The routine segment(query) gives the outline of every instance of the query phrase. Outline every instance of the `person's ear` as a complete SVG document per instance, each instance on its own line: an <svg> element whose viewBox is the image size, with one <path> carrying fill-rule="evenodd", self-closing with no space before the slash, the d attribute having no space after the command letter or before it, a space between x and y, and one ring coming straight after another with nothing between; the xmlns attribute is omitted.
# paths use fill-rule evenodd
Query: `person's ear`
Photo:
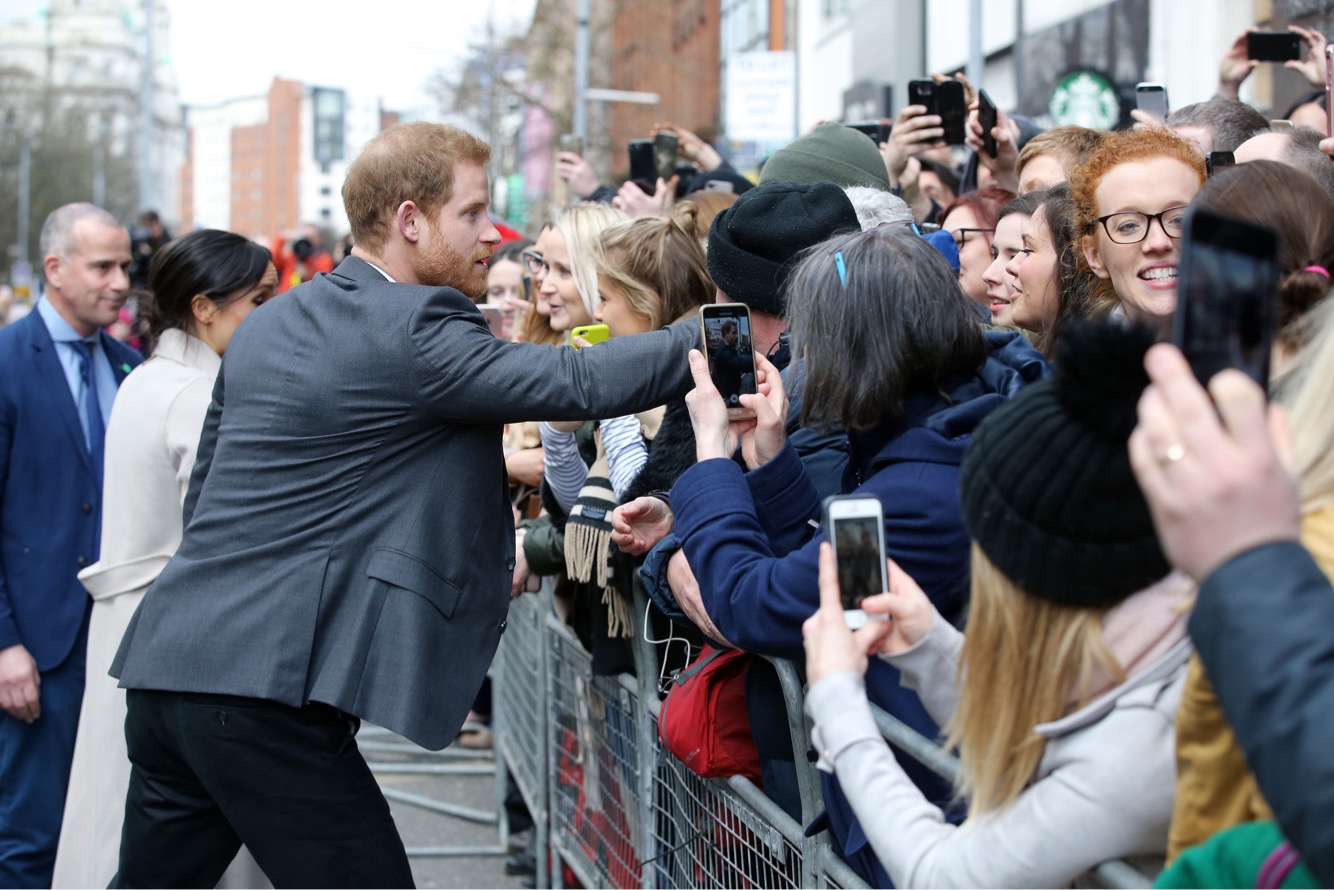
<svg viewBox="0 0 1334 890"><path fill-rule="evenodd" d="M196 294L191 301L191 313L199 327L207 327L211 325L218 311L217 306L213 301L203 294Z"/></svg>
<svg viewBox="0 0 1334 890"><path fill-rule="evenodd" d="M1110 277L1105 265L1101 259L1098 248L1096 235L1086 235L1081 237L1081 246L1086 260L1093 273L1098 277L1105 280Z"/></svg>
<svg viewBox="0 0 1334 890"><path fill-rule="evenodd" d="M401 203L395 211L395 223L401 235L408 241L414 243L418 242L424 235L420 210L414 202L409 200Z"/></svg>
<svg viewBox="0 0 1334 890"><path fill-rule="evenodd" d="M61 288L63 265L60 257L54 254L50 254L43 258L43 276L48 286L57 290Z"/></svg>

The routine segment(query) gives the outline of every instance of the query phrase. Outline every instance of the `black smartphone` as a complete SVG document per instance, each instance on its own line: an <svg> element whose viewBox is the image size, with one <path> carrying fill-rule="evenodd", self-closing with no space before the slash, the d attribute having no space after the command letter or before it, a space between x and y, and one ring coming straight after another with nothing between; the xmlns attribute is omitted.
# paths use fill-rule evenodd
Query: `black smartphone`
<svg viewBox="0 0 1334 890"><path fill-rule="evenodd" d="M865 134L875 142L877 146L881 145L888 140L888 127L884 124L878 121L866 121L860 122L847 123L847 126Z"/></svg>
<svg viewBox="0 0 1334 890"><path fill-rule="evenodd" d="M1136 85L1136 98L1137 108L1149 114L1159 121L1165 120L1169 112L1169 106L1166 88L1163 84L1154 82L1141 82Z"/></svg>
<svg viewBox="0 0 1334 890"><path fill-rule="evenodd" d="M1206 156L1206 163L1207 175L1211 177L1221 169L1235 165L1235 160L1234 153L1230 151L1211 151Z"/></svg>
<svg viewBox="0 0 1334 890"><path fill-rule="evenodd" d="M937 114L935 96L936 82L931 80L911 80L908 86L908 105L918 105L926 108L926 114Z"/></svg>
<svg viewBox="0 0 1334 890"><path fill-rule="evenodd" d="M824 501L823 536L833 547L837 563L841 602L847 622L853 628L861 626L870 618L861 607L862 599L888 590L887 567L884 546L884 521L881 501L876 495L832 495ZM877 614L878 619L884 620L886 616Z"/></svg>
<svg viewBox="0 0 1334 890"><path fill-rule="evenodd" d="M1178 298L1173 327L1173 342L1182 350L1202 384L1218 372L1228 367L1242 369L1263 387L1267 387L1271 349L1276 334L1279 287L1278 238L1273 229L1201 208L1190 208L1185 215L1178 273Z"/></svg>
<svg viewBox="0 0 1334 890"><path fill-rule="evenodd" d="M997 108L984 89L979 89L978 93L979 115L979 123L983 132L982 137L984 153L990 157L995 158L997 154L997 143L992 131L998 124L998 113Z"/></svg>
<svg viewBox="0 0 1334 890"><path fill-rule="evenodd" d="M1287 31L1279 32L1251 32L1247 34L1247 57L1251 60L1271 62L1280 62L1301 59L1301 38L1296 32Z"/></svg>
<svg viewBox="0 0 1334 890"><path fill-rule="evenodd" d="M657 180L657 168L655 156L654 141L647 139L631 139L628 144L629 166L629 179L634 180L642 180L651 184Z"/></svg>
<svg viewBox="0 0 1334 890"><path fill-rule="evenodd" d="M757 393L753 338L749 307L740 303L702 305L700 313L703 352L708 362L711 378L727 406L730 418L754 417L753 412L741 404L740 395Z"/></svg>
<svg viewBox="0 0 1334 890"><path fill-rule="evenodd" d="M941 140L947 145L963 145L966 140L967 103L964 85L956 80L949 80L936 84L935 95L936 112L941 118L941 127L945 130Z"/></svg>
<svg viewBox="0 0 1334 890"><path fill-rule="evenodd" d="M675 133L668 131L658 131L655 135L653 142L656 177L661 179L665 182L670 181L676 170L677 158L678 137Z"/></svg>

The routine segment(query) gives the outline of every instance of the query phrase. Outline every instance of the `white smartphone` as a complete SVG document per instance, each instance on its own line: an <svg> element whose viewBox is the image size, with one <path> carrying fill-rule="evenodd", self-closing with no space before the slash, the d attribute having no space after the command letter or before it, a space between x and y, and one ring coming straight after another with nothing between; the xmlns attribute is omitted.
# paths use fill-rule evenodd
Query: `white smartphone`
<svg viewBox="0 0 1334 890"><path fill-rule="evenodd" d="M494 336L500 337L503 331L503 317L501 309L497 306L486 304L478 304L478 308L488 324L491 331Z"/></svg>
<svg viewBox="0 0 1334 890"><path fill-rule="evenodd" d="M1136 95L1137 107L1159 120L1165 120L1169 112L1169 107L1166 89L1163 84L1154 82L1141 82L1136 85Z"/></svg>
<svg viewBox="0 0 1334 890"><path fill-rule="evenodd" d="M837 562L841 598L846 621L851 629L861 627L872 618L884 620L884 615L869 616L861 607L862 599L888 590L887 566L884 545L884 524L882 504L876 495L832 495L824 501L824 538L832 544Z"/></svg>

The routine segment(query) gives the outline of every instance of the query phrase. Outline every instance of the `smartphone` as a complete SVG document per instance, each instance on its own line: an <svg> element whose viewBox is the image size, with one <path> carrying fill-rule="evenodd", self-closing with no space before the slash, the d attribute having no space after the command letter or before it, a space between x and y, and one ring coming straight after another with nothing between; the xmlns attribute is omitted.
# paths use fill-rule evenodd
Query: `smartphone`
<svg viewBox="0 0 1334 890"><path fill-rule="evenodd" d="M888 140L888 127L879 121L867 121L850 123L846 125L851 128L863 133L873 140L877 146L882 144Z"/></svg>
<svg viewBox="0 0 1334 890"><path fill-rule="evenodd" d="M884 521L881 501L875 495L832 495L824 501L823 536L833 547L837 563L840 592L845 618L849 626L856 629L872 618L861 607L862 599L888 590L887 567L884 546ZM886 616L876 614L875 619L885 620Z"/></svg>
<svg viewBox="0 0 1334 890"><path fill-rule="evenodd" d="M978 93L979 113L979 123L982 129L983 152L990 157L995 158L997 154L997 143L992 131L998 124L998 113L997 108L984 89L979 89Z"/></svg>
<svg viewBox="0 0 1334 890"><path fill-rule="evenodd" d="M704 354L708 362L711 378L727 406L729 417L735 419L753 417L753 412L741 404L740 395L756 393L756 373L750 312L748 306L740 303L707 304L700 309L701 331Z"/></svg>
<svg viewBox="0 0 1334 890"><path fill-rule="evenodd" d="M675 133L668 131L658 131L655 135L653 141L653 152L657 178L661 178L665 182L669 181L676 172L678 138Z"/></svg>
<svg viewBox="0 0 1334 890"><path fill-rule="evenodd" d="M649 183L655 183L657 176L657 168L654 144L654 140L644 139L631 139L628 144L629 166L629 179L634 180L642 180Z"/></svg>
<svg viewBox="0 0 1334 890"><path fill-rule="evenodd" d="M944 130L942 141L949 145L961 145L965 143L966 135L967 106L964 85L956 80L949 80L936 84L935 95L936 112L942 119L941 125Z"/></svg>
<svg viewBox="0 0 1334 890"><path fill-rule="evenodd" d="M1271 62L1278 62L1301 59L1301 38L1297 33L1288 31L1280 32L1250 32L1247 36L1247 58L1253 60Z"/></svg>
<svg viewBox="0 0 1334 890"><path fill-rule="evenodd" d="M559 142L560 150L564 152L571 152L583 156L585 148L583 138L576 134L570 133L566 133L561 136Z"/></svg>
<svg viewBox="0 0 1334 890"><path fill-rule="evenodd" d="M491 331L494 336L499 337L502 335L503 323L503 316L499 307L487 304L478 304L478 308L486 320Z"/></svg>
<svg viewBox="0 0 1334 890"><path fill-rule="evenodd" d="M1165 86L1161 83L1149 82L1141 82L1136 85L1136 96L1137 108L1149 114L1158 120L1165 120L1169 112L1169 104Z"/></svg>
<svg viewBox="0 0 1334 890"><path fill-rule="evenodd" d="M1235 165L1235 160L1234 153L1230 151L1211 151L1206 156L1206 164L1207 174L1210 178L1221 169Z"/></svg>
<svg viewBox="0 0 1334 890"><path fill-rule="evenodd" d="M1327 137L1334 137L1334 43L1326 46L1326 81L1325 85L1326 99L1325 107L1327 111Z"/></svg>
<svg viewBox="0 0 1334 890"><path fill-rule="evenodd" d="M1270 353L1277 330L1279 287L1278 239L1274 229L1193 206L1185 215L1178 274L1178 301L1174 318L1173 341L1183 352L1202 385L1219 371L1229 367L1243 370L1264 388L1268 385Z"/></svg>
<svg viewBox="0 0 1334 890"><path fill-rule="evenodd" d="M609 326L605 324L591 324L593 325L577 326L571 330L572 342L575 337L584 339L590 345L605 342L609 337Z"/></svg>
<svg viewBox="0 0 1334 890"><path fill-rule="evenodd" d="M908 86L908 105L918 105L926 108L926 114L936 114L935 90L937 85L934 80L911 80Z"/></svg>

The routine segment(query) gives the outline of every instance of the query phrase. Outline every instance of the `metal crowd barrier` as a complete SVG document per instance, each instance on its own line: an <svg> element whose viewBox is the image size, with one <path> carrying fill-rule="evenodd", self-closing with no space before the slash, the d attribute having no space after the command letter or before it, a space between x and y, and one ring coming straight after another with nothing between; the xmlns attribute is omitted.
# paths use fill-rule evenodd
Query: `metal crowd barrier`
<svg viewBox="0 0 1334 890"><path fill-rule="evenodd" d="M827 831L807 838L802 831L823 808L818 771L804 754L810 746L801 679L790 661L771 659L783 688L798 775L803 820L799 824L746 778L702 779L664 750L657 736L657 653L644 637L642 595L637 604L638 623L634 649L637 676L594 676L590 655L552 611L552 588L547 582L539 596L524 596L513 603L495 674L498 761L512 775L533 816L537 835L538 887L563 887L563 865L586 887L706 888L864 888L868 885L836 854ZM876 722L887 740L949 780L958 769L957 760L937 744L873 705ZM1112 861L1088 873L1081 882L1115 888L1150 887L1152 880L1123 861Z"/></svg>

